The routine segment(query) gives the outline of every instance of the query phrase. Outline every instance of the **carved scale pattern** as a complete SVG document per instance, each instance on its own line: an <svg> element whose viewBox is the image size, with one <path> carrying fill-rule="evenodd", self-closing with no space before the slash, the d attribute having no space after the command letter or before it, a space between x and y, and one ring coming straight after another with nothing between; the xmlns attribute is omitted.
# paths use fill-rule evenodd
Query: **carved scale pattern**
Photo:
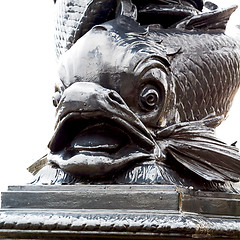
<svg viewBox="0 0 240 240"><path fill-rule="evenodd" d="M208 115L214 113L217 115L226 115L230 108L234 96L239 86L240 80L240 63L239 65L240 54L239 47L235 41L222 33L209 35L209 34L198 32L186 34L182 34L181 32L166 32L163 37L163 45L171 47L174 46L179 46L180 52L173 57L171 63L171 68L175 79L176 85L177 107L180 114L181 121L192 121L199 120Z"/></svg>
<svg viewBox="0 0 240 240"><path fill-rule="evenodd" d="M112 14L114 14L114 10L116 7L116 1L102 0L95 1L91 0L86 0L82 1L76 0L60 0L56 2L56 23L55 27L56 29L55 33L56 53L58 58L66 51L70 49L74 43L92 27L96 24L102 23L110 19ZM101 12L101 14L98 13Z"/></svg>

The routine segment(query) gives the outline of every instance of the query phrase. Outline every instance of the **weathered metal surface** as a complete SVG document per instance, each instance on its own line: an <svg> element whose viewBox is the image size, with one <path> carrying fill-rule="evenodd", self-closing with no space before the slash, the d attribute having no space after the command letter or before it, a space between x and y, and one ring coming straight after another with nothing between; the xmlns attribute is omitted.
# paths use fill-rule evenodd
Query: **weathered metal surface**
<svg viewBox="0 0 240 240"><path fill-rule="evenodd" d="M240 195L234 194L229 194L223 193L217 194L213 194L210 192L197 192L193 191L191 192L182 192L180 195L180 206L182 211L185 212L191 212L195 213L213 215L217 214L223 216L229 216L233 217L236 216L240 216Z"/></svg>
<svg viewBox="0 0 240 240"><path fill-rule="evenodd" d="M62 56L59 60L59 78L53 100L56 107L56 126L54 134L49 144L50 153L44 158L32 165L29 170L36 175L35 183L42 184L60 183L65 184L86 183L133 184L168 184L192 187L201 190L239 192L240 156L237 149L218 140L214 135L214 130L223 120L230 108L234 96L240 84L240 44L224 34L227 21L236 8L218 9L216 5L199 0L173 1L132 1L128 0L96 1L57 0L56 4L57 12L57 26L56 37L57 53Z"/></svg>
<svg viewBox="0 0 240 240"><path fill-rule="evenodd" d="M116 239L196 239L240 239L240 234L239 230L240 226L239 219L207 217L202 217L191 215L181 215L165 213L128 213L130 212L113 213L97 211L93 212L83 212L79 213L75 211L71 212L63 212L59 211L17 211L0 212L0 222L1 226L0 233L0 239L5 237L19 239L25 238L30 239L59 239L62 237L74 239Z"/></svg>
<svg viewBox="0 0 240 240"><path fill-rule="evenodd" d="M0 212L0 238L19 239L59 239L63 238L72 239L176 239L240 239L240 213L235 211L232 207L235 201L239 201L240 196L236 194L217 193L209 192L197 192L190 189L184 189L166 185L160 186L147 185L139 186L128 186L124 185L102 186L91 185L59 186L15 186L9 187L8 194L3 193L2 204L4 208ZM115 203L116 209L111 209L113 205L114 199L109 197L109 205L105 198L105 205L97 200L102 198L102 195L109 196L109 191L116 193ZM159 208L153 209L153 206L147 203L158 201L160 206L162 201L166 203L168 199L168 203L163 209ZM225 207L232 200L233 200L228 209L228 213L223 209L221 204L215 204L218 202L225 202ZM29 200L24 193L34 194L32 200ZM122 205L119 195L126 200L125 205ZM151 192L148 199L141 193ZM86 194L89 194L88 199L89 203L84 202ZM208 213L203 211L206 206L210 210ZM55 209L56 197L60 198ZM80 202L74 201L77 194ZM137 200L135 192L140 193ZM41 194L45 194L45 199L42 198ZM175 201L176 195L179 200ZM214 199L214 201L209 201L209 199ZM41 206L39 201L43 201Z"/></svg>
<svg viewBox="0 0 240 240"><path fill-rule="evenodd" d="M2 193L2 210L0 210L0 238L9 239L179 239L240 239L240 188L240 155L235 146L229 146L214 137L214 130L222 121L228 112L235 94L240 84L240 44L224 34L227 21L236 8L220 9L214 4L200 0L151 0L147 1L135 0L90 1L86 0L57 0L56 47L59 58L59 79L53 99L56 110L56 126L54 134L49 144L50 153L29 167L29 171L36 175L35 185L25 186L11 186L7 192Z"/></svg>
<svg viewBox="0 0 240 240"><path fill-rule="evenodd" d="M227 216L240 216L240 195L221 192L214 192L197 191L190 189L169 185L86 185L71 185L59 186L55 185L49 186L10 186L7 192L2 192L2 208L11 209L90 209L95 209L118 210L122 209L127 210L142 210L146 209L150 211L154 210L159 211L175 211L190 212L198 214L203 214Z"/></svg>
<svg viewBox="0 0 240 240"><path fill-rule="evenodd" d="M80 186L76 186L73 188L58 186L57 188L53 188L50 186L46 186L43 188L30 188L31 190L27 188L23 191L15 191L15 189L2 193L2 208L20 208L24 209L28 208L55 209L123 209L135 210L139 209L158 210L163 210L168 209L169 211L178 210L178 200L179 198L173 186L165 187L149 187L134 186L130 187L126 186L108 186L102 187L94 186L96 187Z"/></svg>

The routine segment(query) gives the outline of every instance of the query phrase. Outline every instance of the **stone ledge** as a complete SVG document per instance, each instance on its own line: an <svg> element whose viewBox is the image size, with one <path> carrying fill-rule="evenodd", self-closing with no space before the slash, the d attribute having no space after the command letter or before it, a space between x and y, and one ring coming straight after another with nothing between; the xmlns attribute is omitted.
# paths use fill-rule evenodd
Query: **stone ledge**
<svg viewBox="0 0 240 240"><path fill-rule="evenodd" d="M18 236L19 240L28 236L30 231L32 237L39 238L43 237L54 238L62 236L69 238L83 238L92 239L93 237L104 238L112 238L141 239L147 239L151 238L158 239L180 239L178 238L189 239L193 238L198 239L210 238L213 239L220 239L224 238L231 239L240 239L240 218L221 217L211 216L201 216L194 214L175 213L166 211L166 212L161 211L157 212L135 211L91 210L62 211L58 210L2 210L0 213L0 239L7 236L10 238Z"/></svg>
<svg viewBox="0 0 240 240"><path fill-rule="evenodd" d="M8 191L2 194L2 209L0 213L0 238L19 239L104 239L178 239L240 239L240 195L217 192L202 192L165 185L75 185L73 186L11 186Z"/></svg>

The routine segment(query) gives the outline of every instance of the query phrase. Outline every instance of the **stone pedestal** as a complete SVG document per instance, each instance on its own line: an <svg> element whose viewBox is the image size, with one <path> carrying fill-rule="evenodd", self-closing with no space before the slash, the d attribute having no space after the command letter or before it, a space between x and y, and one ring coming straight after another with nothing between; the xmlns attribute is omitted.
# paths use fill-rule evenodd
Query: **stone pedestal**
<svg viewBox="0 0 240 240"><path fill-rule="evenodd" d="M51 186L10 186L8 191L2 193L2 208L0 212L0 238L9 239L167 239L240 239L240 195L197 191L165 185L73 185Z"/></svg>

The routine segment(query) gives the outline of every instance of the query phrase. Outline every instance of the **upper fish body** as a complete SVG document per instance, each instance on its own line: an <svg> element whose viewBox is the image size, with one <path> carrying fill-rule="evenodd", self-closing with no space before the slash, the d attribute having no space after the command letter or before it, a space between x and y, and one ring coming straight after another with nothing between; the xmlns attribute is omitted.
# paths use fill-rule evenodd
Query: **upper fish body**
<svg viewBox="0 0 240 240"><path fill-rule="evenodd" d="M202 0L185 0L180 2L177 0L161 0L157 1L151 0L146 1L134 0L132 2L128 0L119 1L115 0L103 0L99 1L87 0L82 1L76 0L57 0L56 3L56 30L55 35L57 56L59 57L72 47L76 42L80 38L94 26L108 21L114 18L118 15L124 14L133 18L142 25L159 24L163 29L162 33L158 31L155 41L163 41L162 45L169 49L169 56L174 53L181 52L181 54L175 55L171 62L171 69L175 78L178 78L175 82L180 85L176 89L181 89L177 95L179 108L185 108L179 111L185 117L180 117L181 121L200 120L203 115L210 114L216 111L218 115L222 113L226 116L234 94L224 94L226 88L229 93L235 91L238 87L238 73L232 74L230 69L235 69L239 72L238 60L237 62L239 47L234 41L223 33L227 22L232 12L236 9L235 7L225 10L218 10L215 4L208 2L205 5L205 13L202 12L204 8L204 4ZM194 90L199 87L195 77L196 73L194 71L202 72L203 79L201 84L202 92ZM208 68L208 59L210 64L217 65L221 71L211 72L214 67ZM187 70L191 64L196 66L192 70L191 74ZM213 89L209 88L215 87L215 92L209 94ZM221 104L221 110L217 105L220 100ZM181 102L188 103L188 106L183 106ZM214 10L212 11L206 11L206 7ZM184 113L187 108L192 112ZM206 86L202 85L205 80ZM173 31L179 28L180 31ZM222 79L220 82L215 79ZM229 84L228 80L233 81ZM227 86L222 85L224 82Z"/></svg>
<svg viewBox="0 0 240 240"><path fill-rule="evenodd" d="M113 23L99 25L93 28L87 36L70 51L62 58L64 63L60 66L60 76L65 81L69 82L64 84L68 86L79 79L84 79L89 82L96 82L95 77L96 72L102 77L105 73L105 78L99 79L98 84L108 88L116 90L123 98L135 113L139 104L137 99L133 98L137 96L135 82L139 81L139 76L135 76L137 71L137 64L141 63L141 68L149 68L156 63L159 57L159 65L162 61L162 70L168 77L161 77L161 79L169 79L161 83L164 90L160 95L165 99L161 99L161 103L165 101L165 113L158 111L158 117L165 117L165 119L149 119L146 108L141 115L147 116L147 120L143 123L148 125L155 123L154 127L164 127L173 123L179 122L199 120L211 114L226 116L239 85L239 44L223 33L207 33L194 31L184 35L181 30L163 30L155 26L145 28L140 26L132 21L130 29L124 25L124 19L123 21L118 27L114 20ZM98 56L98 52L92 55L92 59L81 58L80 54L84 51L93 52L95 47L102 51ZM126 79L122 76L118 83L111 78L115 74L128 74L132 76ZM91 67L92 75L86 73ZM90 51L87 46L95 46ZM62 71L68 76L61 76ZM106 86L106 82L113 85ZM154 78L151 74L148 79ZM99 62L106 65L100 66ZM105 35L109 35L107 40ZM169 117L166 115L173 115ZM172 103L166 103L168 101Z"/></svg>
<svg viewBox="0 0 240 240"><path fill-rule="evenodd" d="M227 114L240 83L240 49L238 43L224 34L222 28L233 9L215 13L214 17L209 13L198 19L198 14L202 7L200 1L186 1L185 11L184 16L179 16L179 12L174 16L182 21L171 23L175 27L167 28L154 24L140 25L136 13L150 14L143 9L151 9L156 14L155 5L145 6L141 1L135 1L136 5L126 0L111 4L106 19L112 14L112 8L117 7L117 18L102 23L105 15L101 17L100 23L94 24L97 18L93 18L94 25L90 30L84 20L78 20L87 29L63 55L63 44L59 48L62 55L59 61L59 72L60 80L56 87L54 101L57 111L57 120L55 133L49 144L48 165L38 172L39 163L30 167L30 171L38 173L37 181L42 182L46 181L66 183L81 181L85 182L130 183L160 183L177 184L186 186L190 185L200 189L218 189L230 182L238 182L240 171L240 157L236 149L223 143L215 138L214 129ZM158 15L171 13L173 2L157 11ZM217 16L221 20L216 19L211 23L212 27L206 24L206 19L211 20ZM78 29L74 31L81 32L83 28Z"/></svg>
<svg viewBox="0 0 240 240"><path fill-rule="evenodd" d="M165 32L163 35L163 44L171 48L172 46L179 47L180 52L171 58L171 68L176 86L176 102L180 117L180 121L186 121L199 120L212 113L225 116L230 108L234 96L239 86L239 45L230 38L223 34L212 34L210 37L208 33L197 32L184 35L180 32L176 32L173 34Z"/></svg>

